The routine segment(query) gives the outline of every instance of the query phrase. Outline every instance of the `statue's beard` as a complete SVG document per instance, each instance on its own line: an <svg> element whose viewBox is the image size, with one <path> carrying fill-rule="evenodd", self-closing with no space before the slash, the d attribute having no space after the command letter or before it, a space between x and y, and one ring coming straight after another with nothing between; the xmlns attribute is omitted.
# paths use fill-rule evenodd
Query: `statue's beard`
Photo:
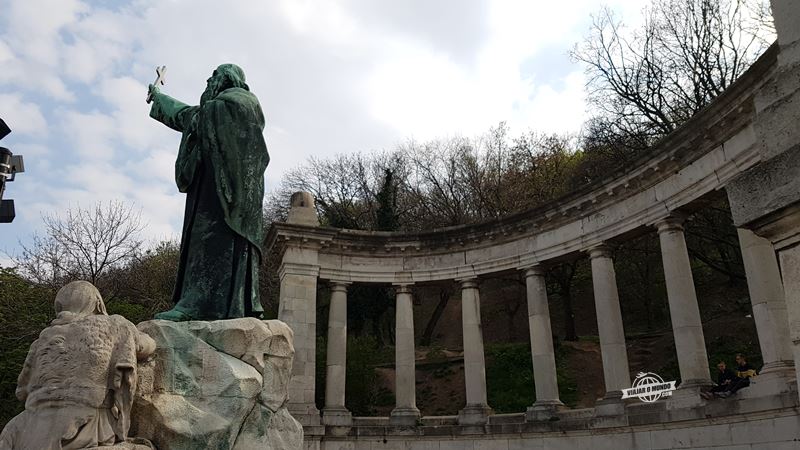
<svg viewBox="0 0 800 450"><path fill-rule="evenodd" d="M233 84L228 79L223 78L219 79L214 79L208 84L206 89L201 96L200 103L201 106L206 102L215 98L222 92L229 88L233 87Z"/></svg>
<svg viewBox="0 0 800 450"><path fill-rule="evenodd" d="M207 87L201 96L200 103L201 106L205 104L209 100L215 98L219 93L218 89L218 85L215 83L210 83Z"/></svg>

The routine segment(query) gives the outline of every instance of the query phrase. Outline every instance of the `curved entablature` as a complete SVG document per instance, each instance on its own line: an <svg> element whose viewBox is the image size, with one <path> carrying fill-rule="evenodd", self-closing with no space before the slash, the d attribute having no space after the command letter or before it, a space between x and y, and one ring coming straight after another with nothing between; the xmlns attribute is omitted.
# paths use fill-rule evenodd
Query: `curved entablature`
<svg viewBox="0 0 800 450"><path fill-rule="evenodd" d="M357 231L313 226L307 219L313 205L308 198L299 198L293 216L307 218L272 225L268 239L269 246L287 243L318 250L319 278L353 282L402 283L462 279L508 270L519 269L565 257L653 226L663 219L690 209L697 200L724 187L728 182L760 161L756 135L752 126L754 114L754 96L775 69L778 47L774 44L744 75L723 94L686 124L662 140L646 155L633 164L634 169L623 169L545 205L504 217L478 223L414 233Z"/></svg>

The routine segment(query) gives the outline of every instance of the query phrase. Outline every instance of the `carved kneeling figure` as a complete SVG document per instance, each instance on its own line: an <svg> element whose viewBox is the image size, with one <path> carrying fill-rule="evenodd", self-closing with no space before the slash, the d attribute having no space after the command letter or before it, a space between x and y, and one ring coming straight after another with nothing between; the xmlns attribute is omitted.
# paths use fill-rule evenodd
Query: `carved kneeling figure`
<svg viewBox="0 0 800 450"><path fill-rule="evenodd" d="M130 413L137 382L137 360L145 359L155 351L155 342L147 335L139 332L133 324L121 316L115 315L109 316L98 290L90 282L78 281L65 286L56 294L55 305L57 317L39 336L30 347L25 363L18 379L17 397L25 403L25 410L9 422L0 435L0 450L13 449L62 449L66 450L110 446L125 442L130 425Z"/></svg>

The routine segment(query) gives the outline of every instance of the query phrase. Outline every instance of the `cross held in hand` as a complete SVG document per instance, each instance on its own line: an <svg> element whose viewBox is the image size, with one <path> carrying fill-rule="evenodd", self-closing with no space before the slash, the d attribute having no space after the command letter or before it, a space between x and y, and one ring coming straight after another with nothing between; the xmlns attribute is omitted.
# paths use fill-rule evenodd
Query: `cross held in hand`
<svg viewBox="0 0 800 450"><path fill-rule="evenodd" d="M156 67L157 78L153 83L153 87L158 87L159 84L164 86L165 82L166 66ZM149 104L153 99L153 94L151 90L147 95L146 102Z"/></svg>

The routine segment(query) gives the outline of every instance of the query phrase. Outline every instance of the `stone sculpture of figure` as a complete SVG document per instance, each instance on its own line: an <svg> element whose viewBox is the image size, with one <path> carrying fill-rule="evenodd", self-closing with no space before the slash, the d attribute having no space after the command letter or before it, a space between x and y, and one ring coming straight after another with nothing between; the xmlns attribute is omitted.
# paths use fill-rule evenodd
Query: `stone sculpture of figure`
<svg viewBox="0 0 800 450"><path fill-rule="evenodd" d="M179 191L187 194L180 250L178 274L173 295L174 307L169 311L157 314L155 318L175 321L194 320L213 320L246 317L260 317L263 311L259 300L258 274L263 236L262 208L264 188L264 175L269 159L263 135L265 119L257 98L250 92L242 69L232 64L222 64L214 71L200 100L200 106L189 106L159 92L157 87L149 85L153 100L150 116L183 134L176 162L176 180Z"/></svg>
<svg viewBox="0 0 800 450"><path fill-rule="evenodd" d="M137 382L137 361L146 358L155 351L155 342L147 335L139 332L133 324L121 316L107 315L101 295L90 282L76 281L65 286L57 293L55 301L56 317L31 346L18 380L17 397L25 403L25 410L9 422L0 435L0 449L72 450L114 445L125 441L130 424L130 413Z"/></svg>

